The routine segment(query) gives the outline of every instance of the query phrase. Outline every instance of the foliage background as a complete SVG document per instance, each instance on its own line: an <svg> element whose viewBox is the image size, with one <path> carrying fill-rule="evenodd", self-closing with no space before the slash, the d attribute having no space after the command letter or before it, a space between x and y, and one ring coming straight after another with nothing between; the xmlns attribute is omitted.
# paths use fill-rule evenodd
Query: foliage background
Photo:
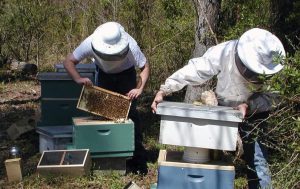
<svg viewBox="0 0 300 189"><path fill-rule="evenodd" d="M2 70L8 69L10 60L15 59L19 61L24 61L36 64L40 72L53 70L53 65L62 61L67 54L73 51L76 46L86 37L91 34L98 25L108 21L119 21L131 35L137 40L145 54L151 66L151 76L144 97L141 101L148 105L151 101L155 92L163 81L173 72L184 65L191 56L194 46L195 9L192 1L182 0L94 0L90 1L80 0L0 0L0 65ZM246 30L253 27L259 27L267 29L275 33L283 42L288 54L284 70L266 82L266 90L277 90L282 96L282 106L273 113L269 120L272 126L265 135L267 144L270 148L270 164L273 175L274 188L300 188L300 162L299 158L300 144L300 120L299 116L300 88L300 62L299 39L300 17L300 2L295 0L255 0L251 1L243 0L223 0L221 6L218 31L216 31L219 41L223 41L237 38ZM241 188L245 185L244 181L237 179L237 188ZM158 125L156 121L151 128L157 131L149 131L157 134ZM149 143L155 143L155 140L148 140Z"/></svg>

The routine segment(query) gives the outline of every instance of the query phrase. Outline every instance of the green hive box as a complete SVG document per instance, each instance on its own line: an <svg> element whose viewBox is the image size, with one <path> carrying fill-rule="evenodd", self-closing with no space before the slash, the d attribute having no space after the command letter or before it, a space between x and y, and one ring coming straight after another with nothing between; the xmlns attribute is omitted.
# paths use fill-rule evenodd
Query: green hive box
<svg viewBox="0 0 300 189"><path fill-rule="evenodd" d="M44 126L67 125L72 125L72 117L81 116L85 116L89 115L88 113L78 109L76 107L82 88L83 87L79 85L65 72L46 72L38 74L38 78L41 84L41 118L39 122L38 121L38 126ZM87 77L94 81L95 73L79 73L83 77Z"/></svg>
<svg viewBox="0 0 300 189"><path fill-rule="evenodd" d="M41 84L41 98L74 98L78 99L80 95L82 87L83 86L79 85L74 81L72 79L66 72L44 72L46 73L41 73L37 76ZM91 79L91 81L94 81L94 73L80 73L81 77L86 77Z"/></svg>
<svg viewBox="0 0 300 189"><path fill-rule="evenodd" d="M76 108L76 107L78 100L74 99L52 99L50 100L46 99L42 99L41 101L41 105L42 113L40 119L40 125L44 126L65 125L72 125L72 117L85 116L91 115L88 113L83 111Z"/></svg>
<svg viewBox="0 0 300 189"><path fill-rule="evenodd" d="M76 117L78 118L73 118L74 127L73 128L73 147L77 149L84 149L82 148L90 149L91 156L94 158L103 157L126 157L133 156L134 146L134 124L131 120L127 120L123 123L119 123L112 121L105 121L93 120L87 117L83 118Z"/></svg>

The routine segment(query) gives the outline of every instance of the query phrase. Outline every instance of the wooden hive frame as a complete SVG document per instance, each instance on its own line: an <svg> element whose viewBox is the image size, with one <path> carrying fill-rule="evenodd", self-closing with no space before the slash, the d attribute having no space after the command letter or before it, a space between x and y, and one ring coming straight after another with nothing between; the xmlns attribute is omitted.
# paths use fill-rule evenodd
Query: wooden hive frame
<svg viewBox="0 0 300 189"><path fill-rule="evenodd" d="M131 104L131 99L128 97L115 92L110 91L99 87L93 86L83 86L81 93L81 94L78 101L77 108L90 113L110 119L116 121L122 121L127 120Z"/></svg>

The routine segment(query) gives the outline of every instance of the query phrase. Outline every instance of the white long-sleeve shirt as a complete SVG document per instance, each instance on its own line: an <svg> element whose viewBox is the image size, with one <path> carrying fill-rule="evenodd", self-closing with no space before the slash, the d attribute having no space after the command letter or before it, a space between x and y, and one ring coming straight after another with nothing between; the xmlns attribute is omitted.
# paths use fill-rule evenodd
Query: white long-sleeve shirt
<svg viewBox="0 0 300 189"><path fill-rule="evenodd" d="M236 106L241 103L246 102L248 98L252 93L253 89L256 89L258 86L250 83L240 74L236 66L235 61L235 47L237 44L237 40L232 40L219 44L208 49L206 53L201 57L194 58L190 60L187 65L180 69L170 76L160 88L163 91L167 94L180 90L187 85L200 85L202 84L216 75L218 80L215 92L217 96L220 105L229 106Z"/></svg>

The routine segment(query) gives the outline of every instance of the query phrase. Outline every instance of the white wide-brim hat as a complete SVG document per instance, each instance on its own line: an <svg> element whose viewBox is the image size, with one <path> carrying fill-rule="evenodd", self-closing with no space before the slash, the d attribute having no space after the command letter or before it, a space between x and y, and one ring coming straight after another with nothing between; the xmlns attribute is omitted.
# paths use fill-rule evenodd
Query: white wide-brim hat
<svg viewBox="0 0 300 189"><path fill-rule="evenodd" d="M267 75L274 74L280 71L283 67L282 63L286 55L284 48L280 40L274 35L268 31L261 29L257 28L253 28L245 32L240 38L238 42L237 49L239 57L245 66L252 71L258 74L265 74Z"/></svg>
<svg viewBox="0 0 300 189"><path fill-rule="evenodd" d="M94 31L92 39L92 44L93 50L104 55L119 55L127 51L129 46L128 39L124 30L124 29L119 23L115 22L108 22L101 25Z"/></svg>

